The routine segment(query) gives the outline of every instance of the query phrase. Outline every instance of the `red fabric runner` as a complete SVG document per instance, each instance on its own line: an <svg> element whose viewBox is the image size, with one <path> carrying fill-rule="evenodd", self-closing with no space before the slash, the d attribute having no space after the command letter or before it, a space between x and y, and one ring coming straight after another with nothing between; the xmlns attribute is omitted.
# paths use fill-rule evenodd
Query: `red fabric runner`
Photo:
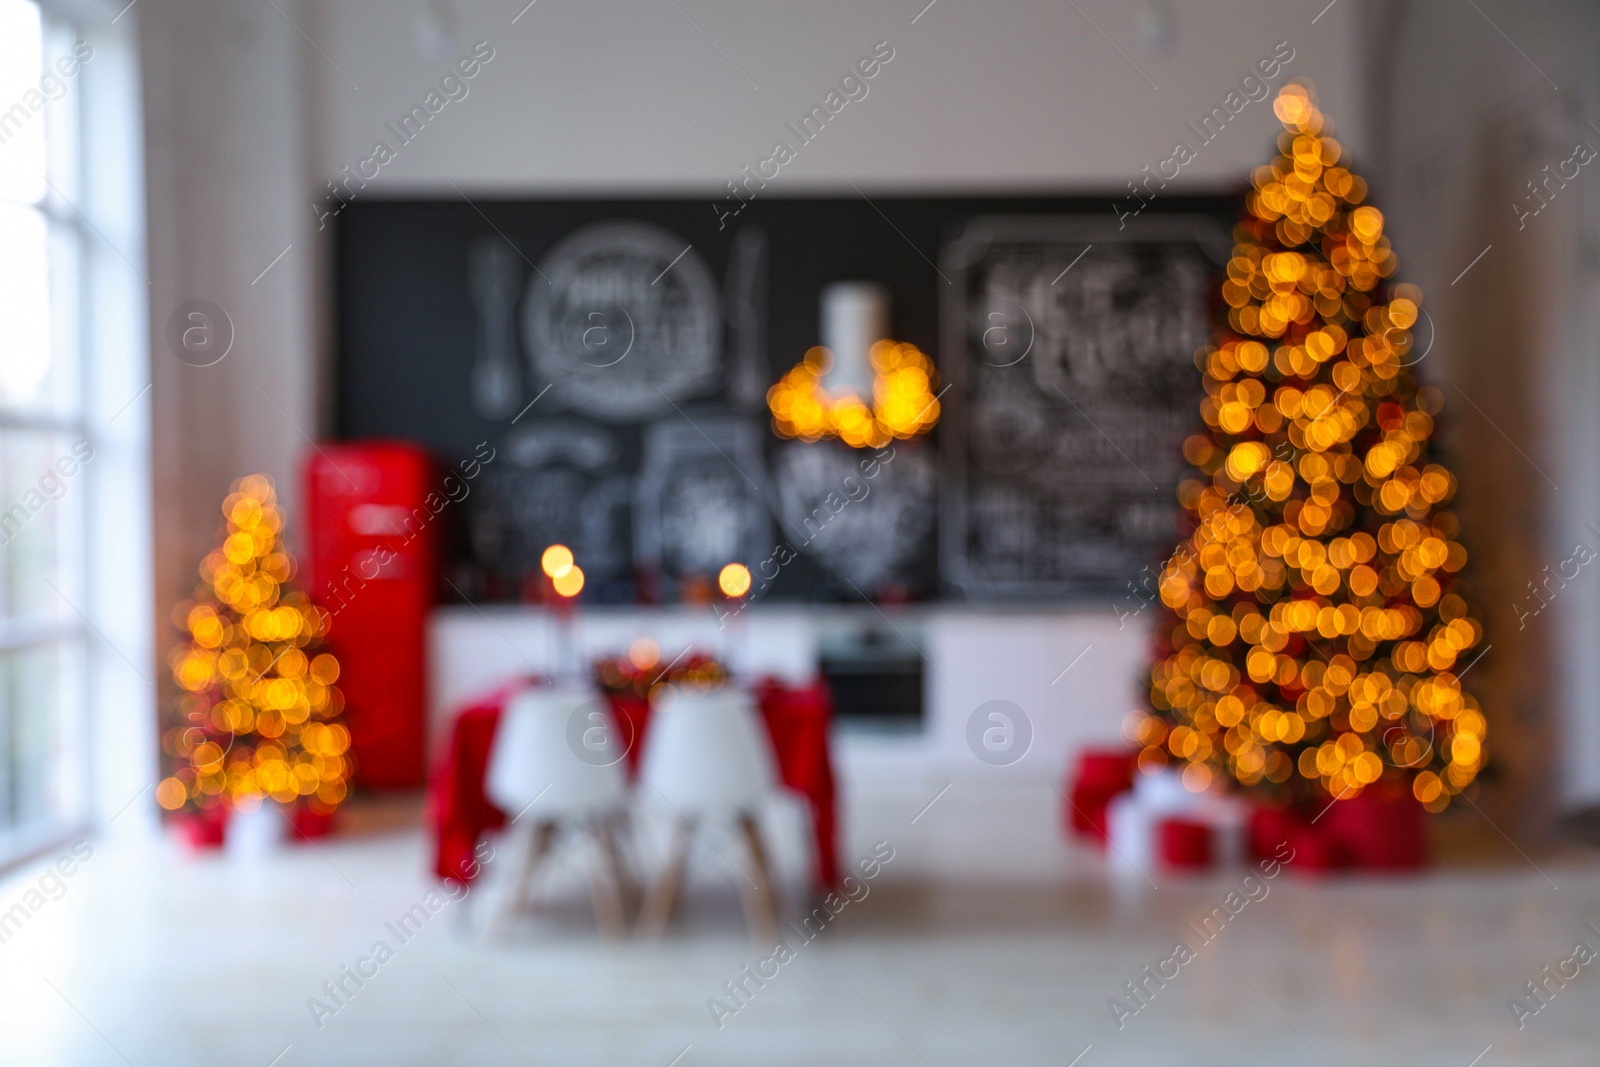
<svg viewBox="0 0 1600 1067"><path fill-rule="evenodd" d="M442 878L465 883L475 847L483 833L503 827L507 816L486 797L484 790L488 761L502 709L510 698L531 683L523 681L497 689L463 709L456 718L429 784L430 818L436 833L435 873ZM781 784L805 797L810 808L814 837L814 882L820 889L837 885L836 802L828 735L832 712L831 695L821 681L801 689L789 689L768 678L754 687L762 718L770 732ZM630 777L635 773L650 719L649 703L639 698L612 696L611 709L625 735L634 737L625 757Z"/></svg>

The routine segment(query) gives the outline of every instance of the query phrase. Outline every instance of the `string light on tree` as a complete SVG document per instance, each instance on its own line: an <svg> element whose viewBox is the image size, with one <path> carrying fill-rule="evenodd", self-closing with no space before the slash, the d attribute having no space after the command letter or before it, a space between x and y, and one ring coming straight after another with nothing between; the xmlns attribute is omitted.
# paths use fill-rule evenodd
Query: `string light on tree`
<svg viewBox="0 0 1600 1067"><path fill-rule="evenodd" d="M348 729L338 721L344 700L334 684L340 669L333 655L317 651L325 626L305 595L288 587L295 565L281 543L283 524L270 478L252 475L235 482L221 509L227 524L224 542L200 564L201 583L193 600L180 605L175 614L189 638L170 653L171 673L183 693L179 703L180 723L164 732L164 750L180 765L156 787L157 802L167 810L253 807L265 798L284 805L302 804L318 814L329 814L345 800L350 769Z"/></svg>
<svg viewBox="0 0 1600 1067"><path fill-rule="evenodd" d="M1422 296L1415 286L1386 284L1396 267L1379 209L1365 204L1366 184L1340 163L1342 152L1306 87L1290 84L1273 106L1284 127L1277 159L1256 171L1221 294L1228 308L1226 328L1197 355L1207 394L1200 407L1207 429L1184 443L1185 456L1204 477L1183 482L1178 495L1196 528L1160 572L1160 595L1168 611L1158 626L1158 658L1151 670L1147 709L1130 716L1126 731L1142 745L1141 766L1176 765L1190 789L1203 790L1218 780L1289 801L1349 798L1380 781L1406 782L1417 799L1436 812L1472 783L1488 758L1485 715L1459 680L1484 635L1456 580L1467 559L1449 503L1457 481L1428 448L1443 396L1416 383L1408 367Z"/></svg>

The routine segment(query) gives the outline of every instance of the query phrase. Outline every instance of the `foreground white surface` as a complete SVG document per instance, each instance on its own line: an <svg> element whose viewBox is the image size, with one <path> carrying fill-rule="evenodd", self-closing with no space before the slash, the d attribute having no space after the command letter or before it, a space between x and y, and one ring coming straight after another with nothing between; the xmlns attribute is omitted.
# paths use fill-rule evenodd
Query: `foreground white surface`
<svg viewBox="0 0 1600 1067"><path fill-rule="evenodd" d="M957 782L923 811L945 782L903 782L898 793L851 797L850 858L888 841L895 857L813 942L791 933L797 953L739 1006L723 986L772 953L743 937L731 874L705 846L686 915L660 945L597 941L577 872L552 888L551 911L498 942L481 933L492 885L446 906L415 930L392 925L431 889L414 805L358 816L369 831L254 860L187 856L168 841L108 841L59 884L35 864L0 881L0 913L30 899L46 901L0 944L0 1062L35 1064L298 1064L911 1065L1383 1064L1593 1064L1600 973L1586 965L1519 1031L1507 1000L1571 956L1578 940L1600 948L1600 866L1584 854L1453 867L1413 879L1307 880L1289 869L1264 885L1208 944L1193 928L1240 887L1242 875L1110 887L1099 856L1064 846L1056 830L1059 799L1049 785L996 778ZM1167 959L1182 938L1195 956L1119 1025L1107 1002ZM339 1006L324 990L382 940L394 955L362 965L372 976ZM1499 839L1476 814L1462 829ZM312 997L339 1008L313 1022ZM739 1010L714 1022L711 997Z"/></svg>

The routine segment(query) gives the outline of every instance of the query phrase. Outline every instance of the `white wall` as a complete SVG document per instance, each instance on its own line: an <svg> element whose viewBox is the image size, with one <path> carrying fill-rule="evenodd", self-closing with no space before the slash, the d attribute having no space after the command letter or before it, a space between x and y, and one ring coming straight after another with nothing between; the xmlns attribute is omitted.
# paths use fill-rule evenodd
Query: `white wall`
<svg viewBox="0 0 1600 1067"><path fill-rule="evenodd" d="M371 193L451 193L447 180L469 191L529 194L556 189L716 190L759 157L879 40L896 50L863 101L850 105L773 185L846 192L845 178L865 188L1024 186L1113 190L1170 155L1188 120L1198 121L1284 40L1296 53L1281 77L1310 76L1354 147L1361 147L1363 109L1355 45L1358 4L1345 2L1311 25L1321 4L1264 0L1151 3L1097 0L1030 0L988 5L941 0L912 22L927 0L753 4L736 0L684 0L675 6L655 0L538 1L511 25L527 0L464 0L434 6L459 13L458 43L442 50L451 58L484 39L496 52L465 100L450 107L375 181ZM313 161L323 177L369 153L374 137L439 79L449 60L424 59L416 47L418 2L344 0L316 5L317 28L308 28L332 62L316 59L309 69L319 123ZM1279 129L1265 104L1253 104L1183 172L1182 183L1240 183ZM1153 41L1151 13L1171 10L1168 43Z"/></svg>
<svg viewBox="0 0 1600 1067"><path fill-rule="evenodd" d="M218 543L222 502L233 480L249 473L271 474L293 516L298 458L317 433L316 273L320 253L299 215L306 179L304 40L271 5L229 0L145 0L135 8L143 53L149 230L152 459L154 476L156 676L167 708L176 700L164 653L179 637L168 617L172 605L192 595L201 557ZM167 322L179 305L196 299L218 304L232 322L236 339L222 362L201 368L178 359L166 337ZM305 21L294 3L277 5Z"/></svg>

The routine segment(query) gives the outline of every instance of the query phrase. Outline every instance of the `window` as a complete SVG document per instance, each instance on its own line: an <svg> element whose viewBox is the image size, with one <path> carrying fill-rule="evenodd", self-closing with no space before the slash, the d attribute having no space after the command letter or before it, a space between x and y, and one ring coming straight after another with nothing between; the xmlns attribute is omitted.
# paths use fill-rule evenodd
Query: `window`
<svg viewBox="0 0 1600 1067"><path fill-rule="evenodd" d="M86 814L85 720L89 625L82 611L86 591L88 480L83 467L95 457L84 394L87 377L81 335L85 250L93 235L74 205L80 198L79 73L94 53L70 24L31 0L0 0L0 862L72 829Z"/></svg>

